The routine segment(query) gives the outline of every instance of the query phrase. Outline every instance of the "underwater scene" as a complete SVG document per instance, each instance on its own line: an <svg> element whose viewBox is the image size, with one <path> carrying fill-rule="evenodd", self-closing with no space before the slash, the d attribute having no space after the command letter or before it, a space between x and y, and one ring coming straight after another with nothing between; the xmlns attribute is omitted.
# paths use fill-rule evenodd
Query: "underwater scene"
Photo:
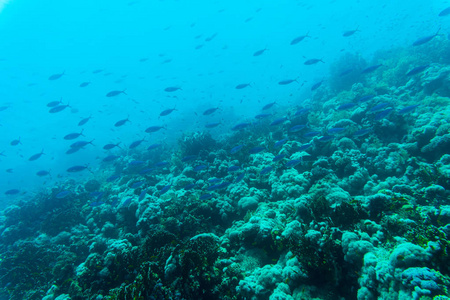
<svg viewBox="0 0 450 300"><path fill-rule="evenodd" d="M301 300L450 299L450 1L396 0L245 0L94 0L0 0L0 300L13 299L75 300L150 299Z"/></svg>

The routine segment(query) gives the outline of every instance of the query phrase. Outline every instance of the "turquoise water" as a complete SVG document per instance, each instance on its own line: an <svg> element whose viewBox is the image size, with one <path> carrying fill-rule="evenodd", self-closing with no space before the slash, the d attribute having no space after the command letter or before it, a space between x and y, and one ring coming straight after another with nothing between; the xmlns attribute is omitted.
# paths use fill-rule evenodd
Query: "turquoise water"
<svg viewBox="0 0 450 300"><path fill-rule="evenodd" d="M194 1L9 1L0 1L0 207L3 211L0 221L0 295L7 299L67 299L238 299L429 299L448 296L450 213L449 50L450 14L444 1Z"/></svg>
<svg viewBox="0 0 450 300"><path fill-rule="evenodd" d="M434 33L441 25L445 33L445 20L436 20L436 14L442 7L438 3L418 3L405 5L402 1L373 5L369 2L343 4L327 1L314 3L287 1L274 3L270 1L238 3L203 1L193 2L177 1L138 2L46 1L11 1L3 7L1 22L2 64L2 105L9 108L1 113L3 152L8 156L1 161L3 169L14 169L14 174L4 174L0 189L18 188L31 191L44 182L34 174L41 169L50 169L54 178L58 174L66 177L65 170L72 165L89 163L94 166L103 152L100 146L111 141L122 141L125 145L146 135L142 130L155 123L171 124L164 135L155 135L148 139L176 141L181 131L203 130L204 119L195 115L212 106L221 106L222 112L215 118L227 122L238 122L247 118L252 119L258 107L273 101L287 107L294 107L310 96L309 86L315 82L327 77L330 65L346 52L356 53L369 60L376 51L408 45L417 38ZM78 121L91 115L92 119L85 127L85 139L94 139L97 146L72 156L63 155L69 144L61 138L68 133L79 130ZM46 104L61 98L77 112L68 110L54 115L49 114ZM128 89L127 96L109 99L104 96L108 91ZM176 106L179 111L159 121L159 111ZM302 85L278 86L278 80L298 78ZM129 115L132 123L117 130L111 125ZM326 63L307 67L302 63L309 58L323 58ZM294 46L290 46L291 39L309 32L311 37ZM31 165L26 158L42 150L47 154ZM166 86L178 86L184 89L171 95L162 91ZM358 28L362 31L349 38L342 38L342 32ZM253 83L251 88L240 90L233 89L238 83ZM230 126L222 126L212 134L228 134ZM46 80L50 75L64 72L64 76L55 81ZM23 145L13 148L8 143L20 137ZM264 48L269 49L262 55L254 58L253 53ZM78 88L82 82L92 82L87 88ZM214 34L218 35L209 42L204 41ZM104 70L94 75L94 70Z"/></svg>

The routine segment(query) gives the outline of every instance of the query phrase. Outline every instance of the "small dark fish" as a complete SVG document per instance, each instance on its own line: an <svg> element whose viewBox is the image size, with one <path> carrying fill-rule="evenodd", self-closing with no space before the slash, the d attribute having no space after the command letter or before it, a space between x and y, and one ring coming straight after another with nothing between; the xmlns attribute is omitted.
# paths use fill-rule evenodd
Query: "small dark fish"
<svg viewBox="0 0 450 300"><path fill-rule="evenodd" d="M352 136L358 137L363 136L367 134L372 132L374 130L371 128L366 128L368 129L362 129L358 130L352 134L354 135Z"/></svg>
<svg viewBox="0 0 450 300"><path fill-rule="evenodd" d="M261 146L258 146L251 148L249 151L250 154L256 154L261 152L265 150L266 148Z"/></svg>
<svg viewBox="0 0 450 300"><path fill-rule="evenodd" d="M279 118L275 120L270 123L270 126L274 126L284 123L286 120L287 122L287 117L281 117L283 118Z"/></svg>
<svg viewBox="0 0 450 300"><path fill-rule="evenodd" d="M356 106L356 103L350 102L351 103L347 103L341 104L341 105L337 107L337 110L342 111L340 110L345 110L350 109Z"/></svg>
<svg viewBox="0 0 450 300"><path fill-rule="evenodd" d="M439 29L434 35L432 35L420 38L413 43L412 46L417 46L422 45L430 41L439 34L440 28Z"/></svg>
<svg viewBox="0 0 450 300"><path fill-rule="evenodd" d="M266 49L262 49L257 51L253 53L253 56L259 56L263 54L266 50L269 50L265 48Z"/></svg>
<svg viewBox="0 0 450 300"><path fill-rule="evenodd" d="M286 143L288 139L284 139L280 140L276 142L275 141L274 148L278 148L285 144Z"/></svg>
<svg viewBox="0 0 450 300"><path fill-rule="evenodd" d="M380 64L376 64L378 65L373 65L366 68L361 71L362 74L367 74L372 72L376 70L380 67L384 65Z"/></svg>
<svg viewBox="0 0 450 300"><path fill-rule="evenodd" d="M138 200L141 201L144 199L147 193L147 190L143 189L145 190L142 190L139 196Z"/></svg>
<svg viewBox="0 0 450 300"><path fill-rule="evenodd" d="M170 114L177 109L173 108L170 108L172 109L167 109L162 111L159 116L166 116Z"/></svg>
<svg viewBox="0 0 450 300"><path fill-rule="evenodd" d="M297 81L296 79L284 79L286 80L282 80L277 83L280 85L286 85L290 84L294 82L298 82Z"/></svg>
<svg viewBox="0 0 450 300"><path fill-rule="evenodd" d="M196 155L190 155L183 157L181 160L182 162L186 162L194 160L199 156Z"/></svg>
<svg viewBox="0 0 450 300"><path fill-rule="evenodd" d="M114 174L116 175L113 175L107 178L106 181L108 182L112 182L120 178L120 175Z"/></svg>
<svg viewBox="0 0 450 300"><path fill-rule="evenodd" d="M273 167L271 166L269 166L264 168L260 171L260 175L265 175L269 173L273 170Z"/></svg>
<svg viewBox="0 0 450 300"><path fill-rule="evenodd" d="M244 146L245 145L239 145L234 147L230 150L230 154L234 154L240 151Z"/></svg>
<svg viewBox="0 0 450 300"><path fill-rule="evenodd" d="M41 153L38 153L31 156L28 160L30 161L34 161L38 159L44 154L44 150L42 149Z"/></svg>
<svg viewBox="0 0 450 300"><path fill-rule="evenodd" d="M97 74L103 71L103 69L97 69L91 72L94 74Z"/></svg>
<svg viewBox="0 0 450 300"><path fill-rule="evenodd" d="M450 15L450 7L448 7L446 8L439 13L439 14L437 15L441 17Z"/></svg>
<svg viewBox="0 0 450 300"><path fill-rule="evenodd" d="M235 172L241 169L241 167L239 166L231 166L227 168L228 172Z"/></svg>
<svg viewBox="0 0 450 300"><path fill-rule="evenodd" d="M239 174L236 178L234 182L235 183L237 183L243 180L245 176L245 172L243 172Z"/></svg>
<svg viewBox="0 0 450 300"><path fill-rule="evenodd" d="M170 163L166 161L161 161L159 162L154 164L154 167L158 167L161 168L169 165Z"/></svg>
<svg viewBox="0 0 450 300"><path fill-rule="evenodd" d="M77 165L78 166L73 166L71 167L66 170L67 172L74 173L82 171L86 169L87 169L87 165L83 166Z"/></svg>
<svg viewBox="0 0 450 300"><path fill-rule="evenodd" d="M197 171L201 171L207 169L208 166L204 165L199 165L195 167L194 166L194 171L199 172Z"/></svg>
<svg viewBox="0 0 450 300"><path fill-rule="evenodd" d="M42 171L38 171L36 174L37 176L42 177L49 175L50 175L50 172L45 170L41 170Z"/></svg>
<svg viewBox="0 0 450 300"><path fill-rule="evenodd" d="M61 102L62 104L62 97L61 100L57 101L52 101L48 103L47 102L47 107L54 107L60 104Z"/></svg>
<svg viewBox="0 0 450 300"><path fill-rule="evenodd" d="M170 184L165 186L159 191L160 196L166 193L170 189L171 185Z"/></svg>
<svg viewBox="0 0 450 300"><path fill-rule="evenodd" d="M68 154L72 154L77 152L82 148L72 148L68 149L65 153Z"/></svg>
<svg viewBox="0 0 450 300"><path fill-rule="evenodd" d="M88 205L91 207L98 207L106 203L102 201L95 201L93 202L92 202Z"/></svg>
<svg viewBox="0 0 450 300"><path fill-rule="evenodd" d="M115 155L109 155L105 157L105 159L104 157L102 161L105 162L110 162L115 160L119 158L121 156Z"/></svg>
<svg viewBox="0 0 450 300"><path fill-rule="evenodd" d="M387 109L376 114L374 118L377 121L381 120L388 116L393 110L393 108L388 108L390 109Z"/></svg>
<svg viewBox="0 0 450 300"><path fill-rule="evenodd" d="M13 173L13 169L11 168L5 170L7 171L5 172L9 173Z"/></svg>
<svg viewBox="0 0 450 300"><path fill-rule="evenodd" d="M227 188L231 183L232 182L222 182L222 183L214 185L211 186L207 188L208 191L212 191L216 190L223 189Z"/></svg>
<svg viewBox="0 0 450 300"><path fill-rule="evenodd" d="M113 207L115 207L118 203L119 202L118 199L120 199L116 196L115 196L111 198L112 202L109 204Z"/></svg>
<svg viewBox="0 0 450 300"><path fill-rule="evenodd" d="M284 165L288 168L294 167L301 163L303 161L299 159L292 159L294 160L290 160Z"/></svg>
<svg viewBox="0 0 450 300"><path fill-rule="evenodd" d="M213 40L218 34L219 33L215 33L210 36L206 38L205 39L206 42L209 42Z"/></svg>
<svg viewBox="0 0 450 300"><path fill-rule="evenodd" d="M144 137L143 139L135 141L130 144L129 149L133 149L139 146L145 139Z"/></svg>
<svg viewBox="0 0 450 300"><path fill-rule="evenodd" d="M114 90L109 92L106 94L106 97L114 97L119 95L123 93L123 94L128 95L125 92L125 90L120 91L118 90Z"/></svg>
<svg viewBox="0 0 450 300"><path fill-rule="evenodd" d="M89 116L89 117L82 119L78 124L78 126L82 126L86 124L92 117L93 116Z"/></svg>
<svg viewBox="0 0 450 300"><path fill-rule="evenodd" d="M221 183L219 189L225 189L233 183L225 181Z"/></svg>
<svg viewBox="0 0 450 300"><path fill-rule="evenodd" d="M59 105L52 107L49 111L49 113L56 113L60 112L69 107L71 106L68 104L66 105Z"/></svg>
<svg viewBox="0 0 450 300"><path fill-rule="evenodd" d="M65 190L66 191L62 191L58 193L57 193L55 197L58 199L63 199L70 195L71 193L72 192Z"/></svg>
<svg viewBox="0 0 450 300"><path fill-rule="evenodd" d="M140 160L132 160L134 161L130 161L128 164L128 166L134 167L137 166L141 166L145 164L147 162Z"/></svg>
<svg viewBox="0 0 450 300"><path fill-rule="evenodd" d="M108 150L112 149L116 147L119 147L120 148L119 144L121 143L119 142L116 144L111 144L113 143L107 144L104 146L103 147L104 150Z"/></svg>
<svg viewBox="0 0 450 300"><path fill-rule="evenodd" d="M223 179L217 178L212 178L208 179L208 182L211 183L216 183L221 181Z"/></svg>
<svg viewBox="0 0 450 300"><path fill-rule="evenodd" d="M311 86L311 91L317 90L322 84L324 80L322 80L316 83Z"/></svg>
<svg viewBox="0 0 450 300"><path fill-rule="evenodd" d="M130 198L132 197L128 198L122 202L123 203L119 206L122 207L128 207L131 202L132 198Z"/></svg>
<svg viewBox="0 0 450 300"><path fill-rule="evenodd" d="M405 114L410 112L416 109L419 105L412 105L410 106L405 107L397 112L399 113L397 114Z"/></svg>
<svg viewBox="0 0 450 300"><path fill-rule="evenodd" d="M348 37L354 35L356 32L360 31L358 28L357 29L344 31L342 35L344 37Z"/></svg>
<svg viewBox="0 0 450 300"><path fill-rule="evenodd" d="M347 129L346 128L336 127L332 128L331 128L326 131L330 134L338 134L343 132Z"/></svg>
<svg viewBox="0 0 450 300"><path fill-rule="evenodd" d="M153 133L159 131L161 129L166 128L163 126L152 126L148 127L145 131L147 133Z"/></svg>
<svg viewBox="0 0 450 300"><path fill-rule="evenodd" d="M345 76L351 73L352 71L353 73L354 68L350 68L346 69L340 72L339 75L340 77Z"/></svg>
<svg viewBox="0 0 450 300"><path fill-rule="evenodd" d="M17 189L12 189L5 191L5 193L3 194L8 195L16 195L20 193L21 192Z"/></svg>
<svg viewBox="0 0 450 300"><path fill-rule="evenodd" d="M298 147L297 151L303 151L311 147L312 147L312 143L307 143L305 144L304 144L299 147Z"/></svg>
<svg viewBox="0 0 450 300"><path fill-rule="evenodd" d="M280 155L276 155L273 159L273 162L277 162L281 160L286 157L286 154L278 154Z"/></svg>
<svg viewBox="0 0 450 300"><path fill-rule="evenodd" d="M270 103L269 103L263 106L262 110L265 111L263 110L267 110L273 107L276 103L275 101Z"/></svg>
<svg viewBox="0 0 450 300"><path fill-rule="evenodd" d="M428 68L430 66L428 65L421 65L423 66L419 66L412 69L408 72L407 71L406 76L410 76L418 74L422 72Z"/></svg>
<svg viewBox="0 0 450 300"><path fill-rule="evenodd" d="M299 36L293 39L290 43L290 45L294 45L297 44L302 41L307 37L311 37L308 34L308 33L305 35Z"/></svg>
<svg viewBox="0 0 450 300"><path fill-rule="evenodd" d="M289 129L289 133L290 132L294 133L300 131L305 128L306 128L306 125L296 125L292 127Z"/></svg>
<svg viewBox="0 0 450 300"><path fill-rule="evenodd" d="M87 145L89 144L94 145L91 143L95 140L94 139L90 141L78 141L74 143L73 142L70 146L70 148L82 148Z"/></svg>
<svg viewBox="0 0 450 300"><path fill-rule="evenodd" d="M370 112L375 112L380 110L388 106L390 104L388 103L380 103L370 109Z"/></svg>
<svg viewBox="0 0 450 300"><path fill-rule="evenodd" d="M216 123L209 123L205 124L205 128L214 128L220 125L222 123L218 122L214 122Z"/></svg>
<svg viewBox="0 0 450 300"><path fill-rule="evenodd" d="M140 187L146 182L144 181L137 181L139 182L134 182L131 186L132 189L135 189Z"/></svg>
<svg viewBox="0 0 450 300"><path fill-rule="evenodd" d="M232 131L236 131L244 129L250 126L252 124L245 122L244 123L240 123L231 128Z"/></svg>
<svg viewBox="0 0 450 300"><path fill-rule="evenodd" d="M210 186L206 189L209 191L212 191L217 190L221 188L221 184L216 184L214 185Z"/></svg>
<svg viewBox="0 0 450 300"><path fill-rule="evenodd" d="M86 87L91 83L89 82L83 82L78 86L81 87Z"/></svg>
<svg viewBox="0 0 450 300"><path fill-rule="evenodd" d="M213 196L214 195L208 193L206 194L202 194L199 198L199 200L207 200L212 198Z"/></svg>
<svg viewBox="0 0 450 300"><path fill-rule="evenodd" d="M316 64L320 62L324 63L325 62L321 59L313 58L314 59L309 59L304 62L304 65L312 65Z"/></svg>
<svg viewBox="0 0 450 300"><path fill-rule="evenodd" d="M251 85L249 84L251 83L241 83L243 84L239 84L235 86L235 89L243 89Z"/></svg>
<svg viewBox="0 0 450 300"><path fill-rule="evenodd" d="M96 191L92 192L88 195L95 198L97 199L95 200L100 200L103 196L106 193L99 191Z"/></svg>
<svg viewBox="0 0 450 300"><path fill-rule="evenodd" d="M272 116L272 114L267 113L265 114L259 114L254 117L259 120L264 119L270 116Z"/></svg>
<svg viewBox="0 0 450 300"><path fill-rule="evenodd" d="M296 116L300 116L306 114L311 110L307 108L301 108L303 109L298 109L295 113L294 115Z"/></svg>
<svg viewBox="0 0 450 300"><path fill-rule="evenodd" d="M3 111L9 108L9 106L0 106L0 111Z"/></svg>
<svg viewBox="0 0 450 300"><path fill-rule="evenodd" d="M326 135L321 137L317 140L320 142L324 142L323 143L333 140L335 137L332 135Z"/></svg>
<svg viewBox="0 0 450 300"><path fill-rule="evenodd" d="M80 133L71 133L64 136L65 141L66 140L70 140L78 138L80 136L85 136L81 133L83 133L83 131L82 129Z"/></svg>
<svg viewBox="0 0 450 300"><path fill-rule="evenodd" d="M309 137L307 138L312 137L319 135L321 132L319 131L311 131L309 132L308 132L303 135L305 137Z"/></svg>
<svg viewBox="0 0 450 300"><path fill-rule="evenodd" d="M359 98L357 102L360 103L366 102L374 98L376 96L374 95L368 95L364 96L360 98Z"/></svg>
<svg viewBox="0 0 450 300"><path fill-rule="evenodd" d="M147 149L147 150L151 150L156 149L162 147L162 144L154 144L150 145Z"/></svg>
<svg viewBox="0 0 450 300"><path fill-rule="evenodd" d="M119 127L124 125L124 123L125 125L127 121L128 122L132 123L131 122L128 117L127 119L123 119L118 121L114 124L115 127Z"/></svg>
<svg viewBox="0 0 450 300"><path fill-rule="evenodd" d="M140 171L139 170L139 174L144 175L152 172L156 169L154 168L146 168L144 169Z"/></svg>
<svg viewBox="0 0 450 300"><path fill-rule="evenodd" d="M182 189L186 190L190 190L197 186L195 183L190 184L187 185Z"/></svg>
<svg viewBox="0 0 450 300"><path fill-rule="evenodd" d="M16 146L20 144L22 144L20 140L20 136L19 139L15 139L10 142L11 147L12 146Z"/></svg>
<svg viewBox="0 0 450 300"><path fill-rule="evenodd" d="M214 113L218 108L219 107L214 107L216 108L211 108L204 111L203 114L204 115L210 115Z"/></svg>
<svg viewBox="0 0 450 300"><path fill-rule="evenodd" d="M56 80L62 77L65 73L65 70L63 73L55 74L51 75L48 79L49 80Z"/></svg>
<svg viewBox="0 0 450 300"><path fill-rule="evenodd" d="M174 92L178 90L182 90L181 89L180 87L168 87L163 90L166 92Z"/></svg>

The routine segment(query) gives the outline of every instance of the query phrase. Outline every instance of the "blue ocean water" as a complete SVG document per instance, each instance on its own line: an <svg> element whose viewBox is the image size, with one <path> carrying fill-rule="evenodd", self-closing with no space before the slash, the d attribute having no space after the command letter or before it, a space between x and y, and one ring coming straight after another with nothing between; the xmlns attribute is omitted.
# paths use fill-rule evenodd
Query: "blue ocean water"
<svg viewBox="0 0 450 300"><path fill-rule="evenodd" d="M390 297L450 296L443 286L448 285L448 244L450 207L449 194L449 87L450 11L448 1L289 1L202 1L165 0L153 1L60 1L0 0L0 207L3 211L0 226L0 287L5 299L53 299L62 294L73 299L123 299L138 290L143 299L301 299L312 296L322 299L372 299ZM10 254L32 252L53 270L30 266L34 279L18 280L27 263ZM389 218L401 208L398 218L433 226L421 240L410 238L412 229ZM375 278L375 269L392 277L402 287L386 292L387 283ZM188 280L194 269L210 275L193 283ZM324 247L308 267L306 257L320 245ZM352 292L335 287L356 274L361 277L348 279ZM155 243L149 242L150 232L164 232ZM376 266L375 262L383 250L386 264ZM310 268L320 260L327 261L326 267ZM206 292L185 288L198 283ZM318 279L320 272L339 274ZM136 282L137 274L153 279ZM260 231L252 232L249 224L258 224ZM212 252L194 257L204 247ZM303 237L291 238L292 232L303 232ZM57 254L72 258L51 260ZM214 266L215 271L208 270L201 265ZM343 263L339 271L330 267ZM352 221L338 219L339 213ZM324 286L329 295L318 292ZM129 290L119 290L123 283Z"/></svg>
<svg viewBox="0 0 450 300"><path fill-rule="evenodd" d="M218 1L138 1L134 2L96 1L8 1L3 8L1 17L2 69L1 105L9 108L1 112L2 136L2 169L13 169L13 173L3 172L0 189L5 191L12 188L31 192L46 182L50 183L49 178L36 178L35 173L42 169L51 170L52 178L67 177L65 170L72 165L83 164L98 165L98 159L104 155L101 146L110 142L121 142L126 145L145 136L149 141L172 143L184 132L202 130L205 122L220 121L224 124L211 132L215 135L228 134L230 126L224 125L254 118L258 108L272 101L287 107L298 105L311 94L309 87L315 82L327 77L330 65L346 52L355 53L367 60L377 51L411 44L417 38L434 33L441 26L444 34L446 24L436 18L436 14L442 7L441 3L389 1L381 5L366 1L337 2L271 1L224 2ZM62 138L70 132L78 132L83 128L86 140L95 139L95 146L70 156L64 154L70 144ZM56 114L48 113L47 102L61 100L72 108ZM166 124L168 130L150 136L143 131L152 125ZM203 118L200 113L213 106L222 108L214 118ZM126 89L128 94L106 99L107 91ZM310 66L302 65L308 58L321 58L326 62ZM46 155L31 164L27 158L43 149ZM281 87L276 83L285 79L296 79L300 83ZM311 36L295 46L289 46L292 39L307 34ZM164 118L158 118L160 111L174 107L178 110ZM114 123L129 116L131 123L116 129ZM362 31L349 38L343 38L343 32L355 29ZM177 86L183 89L170 94L163 91L167 86ZM236 91L235 86L241 83L252 83L250 88ZM80 120L89 116L93 118L83 127L77 126ZM49 81L48 76L65 72L59 80ZM12 147L8 144L19 136L22 144ZM261 56L253 56L255 51L267 49ZM78 87L82 82L91 82L85 89Z"/></svg>

